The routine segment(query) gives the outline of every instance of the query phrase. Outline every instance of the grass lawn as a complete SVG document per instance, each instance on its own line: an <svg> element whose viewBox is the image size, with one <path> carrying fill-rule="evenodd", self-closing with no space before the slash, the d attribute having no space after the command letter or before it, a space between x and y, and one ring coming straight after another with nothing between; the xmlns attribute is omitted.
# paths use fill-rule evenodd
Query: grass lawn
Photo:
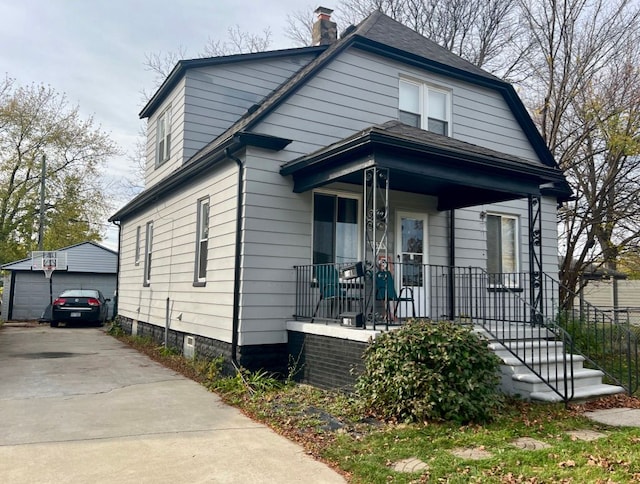
<svg viewBox="0 0 640 484"><path fill-rule="evenodd" d="M266 375L245 373L230 378L219 375L214 365L207 362L189 361L142 338L119 336L125 341L162 363L200 382L217 393L228 403L238 407L247 414L300 444L311 454L329 464L354 483L486 482L505 483L615 483L640 482L640 428L611 428L592 421L583 416L583 412L593 408L624 405L640 407L638 398L618 397L566 409L564 405L530 404L514 400L507 401L490 424L460 426L449 423L429 422L411 425L379 421L362 413L354 397L338 392L324 391L304 385L280 384ZM583 438L600 437L593 440L584 440L568 432L589 431ZM519 448L516 444L520 438L536 439L525 441ZM475 454L484 457L475 460Z"/></svg>

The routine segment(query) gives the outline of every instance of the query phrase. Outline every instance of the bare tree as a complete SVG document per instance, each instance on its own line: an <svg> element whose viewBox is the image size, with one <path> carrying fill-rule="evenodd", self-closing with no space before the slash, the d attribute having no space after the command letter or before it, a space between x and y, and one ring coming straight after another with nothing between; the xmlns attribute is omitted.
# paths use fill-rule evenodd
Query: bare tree
<svg viewBox="0 0 640 484"><path fill-rule="evenodd" d="M272 41L272 34L270 28L265 28L260 35L240 30L240 26L236 25L228 28L227 32L228 36L226 40L214 40L210 38L199 57L215 57L236 54L260 52L268 49Z"/></svg>
<svg viewBox="0 0 640 484"><path fill-rule="evenodd" d="M302 47L312 45L312 28L316 18L313 8L310 7L305 10L298 10L287 15L287 26L285 29L285 35L296 45Z"/></svg>
<svg viewBox="0 0 640 484"><path fill-rule="evenodd" d="M341 24L350 23L356 24L375 10L379 10L472 63L503 76L510 76L515 66L512 47L518 43L520 32L517 28L517 0L451 0L444 2L436 0L343 0L340 5L338 14Z"/></svg>
<svg viewBox="0 0 640 484"><path fill-rule="evenodd" d="M566 175L575 193L575 199L566 203L562 211L561 237L565 253L560 273L562 284L571 290L580 289L580 275L589 265L596 264L615 269L618 257L639 242L640 221L638 204L640 167L640 151L637 140L640 133L640 80L638 68L640 58L637 47L640 36L640 11L636 2L630 0L606 1L568 0L521 0L523 27L529 38L529 50L522 58L523 69L530 74L521 84L521 91L547 145Z"/></svg>

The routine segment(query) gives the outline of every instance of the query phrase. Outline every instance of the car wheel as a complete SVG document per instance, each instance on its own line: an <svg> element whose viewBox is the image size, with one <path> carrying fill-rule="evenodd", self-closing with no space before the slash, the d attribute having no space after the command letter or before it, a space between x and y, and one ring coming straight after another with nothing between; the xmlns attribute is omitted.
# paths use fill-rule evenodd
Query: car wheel
<svg viewBox="0 0 640 484"><path fill-rule="evenodd" d="M50 323L50 327L54 327L52 328L58 327L59 323L58 321L51 321Z"/></svg>

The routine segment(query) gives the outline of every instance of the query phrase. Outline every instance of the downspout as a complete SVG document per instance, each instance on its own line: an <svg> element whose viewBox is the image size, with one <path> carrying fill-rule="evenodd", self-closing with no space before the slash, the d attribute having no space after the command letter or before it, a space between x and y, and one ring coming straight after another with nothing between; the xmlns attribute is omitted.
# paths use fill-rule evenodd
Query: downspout
<svg viewBox="0 0 640 484"><path fill-rule="evenodd" d="M449 314L452 321L455 316L456 305L455 302L455 274L454 274L456 262L455 245L455 210L452 208L449 212L449 261L450 265L449 276Z"/></svg>
<svg viewBox="0 0 640 484"><path fill-rule="evenodd" d="M10 296L9 299L7 315L6 320L11 320L13 317L13 311L15 292L16 279L17 275L17 271L13 270L11 271L10 282L9 292Z"/></svg>
<svg viewBox="0 0 640 484"><path fill-rule="evenodd" d="M240 366L237 360L237 354L239 326L240 292L241 262L242 234L242 212L243 190L243 161L231 154L231 150L228 146L225 150L226 157L236 162L238 166L238 180L236 226L234 274L233 303L232 332L231 360L235 368L239 370Z"/></svg>
<svg viewBox="0 0 640 484"><path fill-rule="evenodd" d="M113 309L113 315L114 321L118 314L119 285L120 267L120 262L121 240L121 224L115 220L111 222L118 227L118 248L117 252L116 273L116 282L114 298Z"/></svg>

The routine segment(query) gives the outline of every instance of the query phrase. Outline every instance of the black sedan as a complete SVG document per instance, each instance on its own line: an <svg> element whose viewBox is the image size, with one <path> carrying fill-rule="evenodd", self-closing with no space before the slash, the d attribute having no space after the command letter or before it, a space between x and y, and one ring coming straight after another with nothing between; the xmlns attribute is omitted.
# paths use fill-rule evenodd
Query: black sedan
<svg viewBox="0 0 640 484"><path fill-rule="evenodd" d="M83 323L91 323L97 325L102 325L108 318L108 303L111 299L105 299L100 291L92 289L70 289L64 291L53 301L51 315L50 327L57 327L60 322L70 323L74 322Z"/></svg>

